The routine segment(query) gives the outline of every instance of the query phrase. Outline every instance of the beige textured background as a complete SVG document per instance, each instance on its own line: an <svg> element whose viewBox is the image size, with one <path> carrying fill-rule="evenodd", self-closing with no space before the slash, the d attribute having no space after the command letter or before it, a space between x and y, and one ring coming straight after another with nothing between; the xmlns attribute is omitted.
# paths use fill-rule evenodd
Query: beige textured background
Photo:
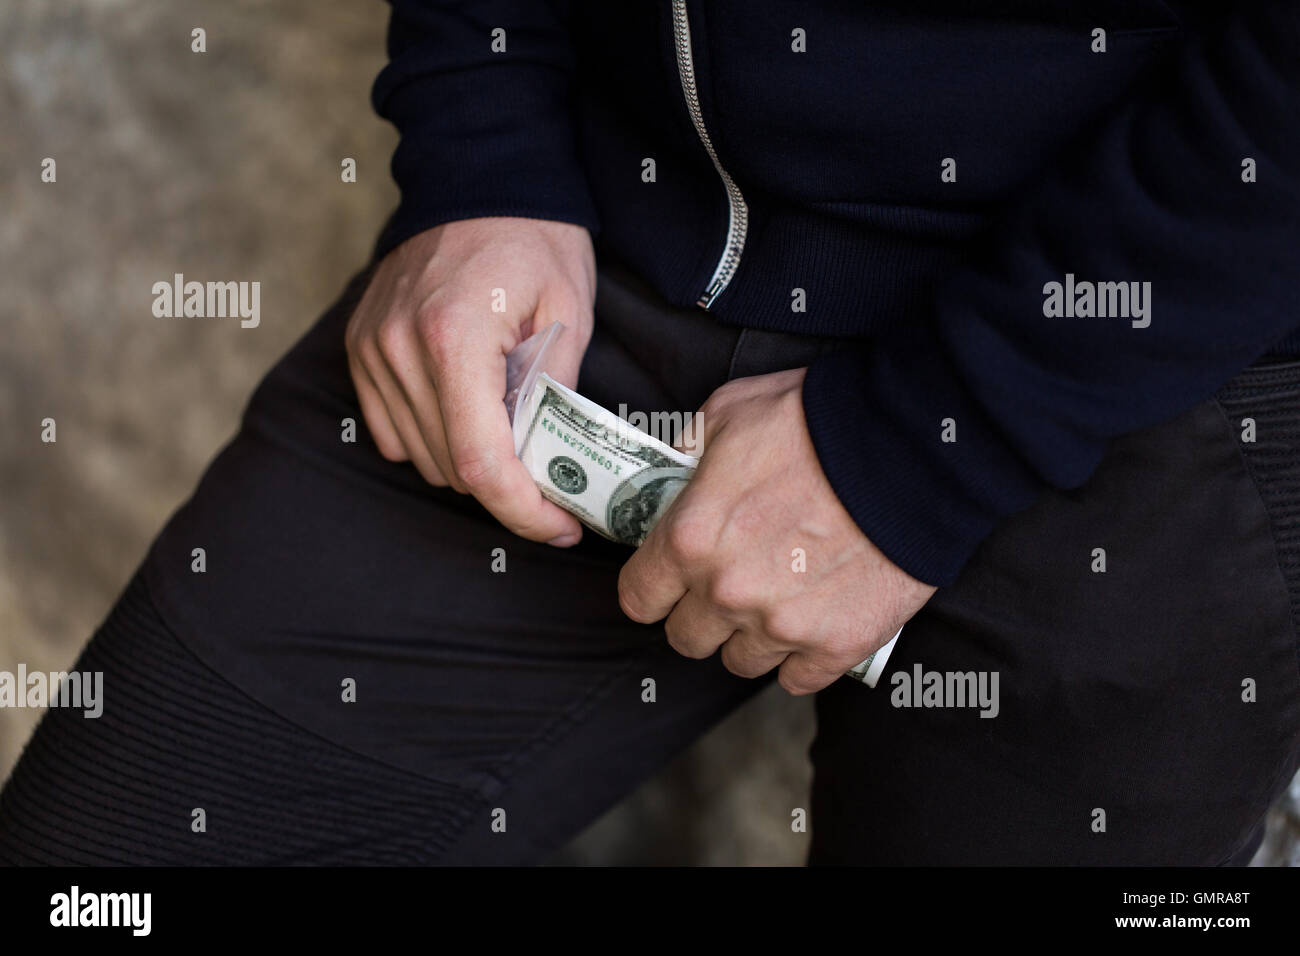
<svg viewBox="0 0 1300 956"><path fill-rule="evenodd" d="M387 7L378 2L215 0L4 0L0 11L0 382L0 669L66 669L125 583L163 520L189 493L210 456L231 435L254 383L333 298L363 260L396 193L386 172L395 134L369 110L369 87L382 63ZM807 805L811 702L791 699L775 687L744 708L561 854L562 862L800 863L808 837L789 832L790 808ZM151 317L151 284L178 271L198 279L261 280L262 326L243 331L236 321L165 323ZM29 710L0 710L0 779L7 775L38 715ZM1262 861L1299 863L1295 840L1300 815L1278 811ZM358 160L359 182L341 184L338 165L345 155ZM57 159L58 184L40 183L40 160ZM57 419L58 444L40 443L40 420ZM190 30L207 29L208 53L190 53Z"/></svg>
<svg viewBox="0 0 1300 956"><path fill-rule="evenodd" d="M93 0L3 0L0 11L0 411L0 670L67 668L122 588L166 517L189 494L208 460L233 432L244 404L261 375L339 293L345 280L363 264L380 225L398 198L387 171L396 133L369 108L369 87L384 62L385 4L299 0ZM774 689L728 722L565 852L565 862L798 863L808 837L789 833L790 807L806 806L812 721L809 701L794 701ZM243 330L235 320L163 322L152 317L150 287L176 271L198 280L261 280L260 328ZM39 713L0 708L0 779L8 774ZM58 183L40 183L40 163L48 155L57 160ZM340 182L340 160L357 159L358 183ZM40 421L57 419L58 443L41 444ZM190 30L206 28L208 53L190 52Z"/></svg>

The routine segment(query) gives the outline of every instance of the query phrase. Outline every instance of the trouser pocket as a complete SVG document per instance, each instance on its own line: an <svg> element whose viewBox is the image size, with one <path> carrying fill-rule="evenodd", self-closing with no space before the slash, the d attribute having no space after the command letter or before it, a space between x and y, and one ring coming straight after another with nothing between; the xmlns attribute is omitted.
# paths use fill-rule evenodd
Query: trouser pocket
<svg viewBox="0 0 1300 956"><path fill-rule="evenodd" d="M1300 361L1259 363L1243 371L1220 390L1215 398L1237 435L1242 458L1268 515L1277 553L1278 568L1288 590L1296 632L1297 669L1300 673Z"/></svg>

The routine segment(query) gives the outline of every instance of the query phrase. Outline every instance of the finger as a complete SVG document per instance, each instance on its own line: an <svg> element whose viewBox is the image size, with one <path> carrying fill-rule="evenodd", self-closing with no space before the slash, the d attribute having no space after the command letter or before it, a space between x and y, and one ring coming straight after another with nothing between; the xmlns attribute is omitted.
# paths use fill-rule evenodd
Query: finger
<svg viewBox="0 0 1300 956"><path fill-rule="evenodd" d="M544 498L514 451L513 436L504 403L505 355L478 350L468 347L457 355L445 356L435 366L434 384L439 397L451 468L468 491L511 532L532 540L562 544L575 544L583 532L577 519Z"/></svg>
<svg viewBox="0 0 1300 956"><path fill-rule="evenodd" d="M411 461L427 482L436 486L445 487L450 483L431 455L402 390L393 378L386 365L378 365L370 371L371 379L380 395L391 420Z"/></svg>
<svg viewBox="0 0 1300 956"><path fill-rule="evenodd" d="M658 523L621 569L618 582L618 594L621 608L630 619L643 623L650 623L665 618L688 590L683 565L669 557L666 545L667 535L664 531L665 517ZM679 497L672 507L676 507L682 497L689 493L689 487Z"/></svg>
<svg viewBox="0 0 1300 956"><path fill-rule="evenodd" d="M423 391L415 388L411 403L417 426L420 430L430 454L438 468L453 488L464 495L468 490L458 484L454 470L451 465L443 421L437 394L431 383L427 382L427 389Z"/></svg>
<svg viewBox="0 0 1300 956"><path fill-rule="evenodd" d="M756 678L781 665L789 655L789 651L778 648L751 630L741 630L732 635L721 647L721 660L726 669L737 676L748 678Z"/></svg>
<svg viewBox="0 0 1300 956"><path fill-rule="evenodd" d="M574 327L581 323L576 312L583 307L577 301L557 298L542 303L536 311L531 331L532 336L539 334L558 321L565 326L559 341L564 345L579 335ZM560 347L548 358L547 374L565 386L576 389L585 350Z"/></svg>
<svg viewBox="0 0 1300 956"><path fill-rule="evenodd" d="M780 667L778 680L781 686L791 695L800 696L816 692L828 686L844 673L849 667L831 665L809 653L797 652L788 656Z"/></svg>
<svg viewBox="0 0 1300 956"><path fill-rule="evenodd" d="M423 439L424 446L438 471L449 485L462 494L467 493L467 489L459 479L451 465L444 425L437 392L427 369L418 357L403 362L395 357L385 359L392 379L401 393L406 407ZM418 356L414 334L409 349L394 352L394 356Z"/></svg>
<svg viewBox="0 0 1300 956"><path fill-rule="evenodd" d="M409 458L383 401L369 374L359 362L349 355L349 367L362 413L373 441L385 459L396 462L405 461Z"/></svg>
<svg viewBox="0 0 1300 956"><path fill-rule="evenodd" d="M697 591L687 591L676 604L665 622L665 630L670 646L681 655L693 659L702 659L710 656L732 636L735 630L734 624L723 616Z"/></svg>

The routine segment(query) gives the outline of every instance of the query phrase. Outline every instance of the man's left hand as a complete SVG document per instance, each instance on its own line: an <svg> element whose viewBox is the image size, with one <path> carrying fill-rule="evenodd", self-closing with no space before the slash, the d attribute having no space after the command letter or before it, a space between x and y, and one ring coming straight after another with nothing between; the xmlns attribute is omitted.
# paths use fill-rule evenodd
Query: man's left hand
<svg viewBox="0 0 1300 956"><path fill-rule="evenodd" d="M632 620L648 623L664 618L669 644L685 657L706 658L720 647L723 665L734 674L755 678L779 666L779 684L793 695L821 690L888 641L936 590L893 565L864 535L836 497L818 461L804 418L801 396L805 368L735 380L716 390L698 413L704 451L694 477L621 571L618 588L621 607Z"/></svg>

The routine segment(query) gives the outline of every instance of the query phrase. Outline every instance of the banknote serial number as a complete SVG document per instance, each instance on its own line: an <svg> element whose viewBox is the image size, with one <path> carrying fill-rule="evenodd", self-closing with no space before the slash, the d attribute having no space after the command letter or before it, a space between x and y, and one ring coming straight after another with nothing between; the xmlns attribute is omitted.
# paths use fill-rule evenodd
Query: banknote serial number
<svg viewBox="0 0 1300 956"><path fill-rule="evenodd" d="M571 435L544 415L540 422L540 428L558 437L566 445L573 449L574 453L584 457L616 476L621 474L621 463L614 460L600 453L585 442Z"/></svg>

